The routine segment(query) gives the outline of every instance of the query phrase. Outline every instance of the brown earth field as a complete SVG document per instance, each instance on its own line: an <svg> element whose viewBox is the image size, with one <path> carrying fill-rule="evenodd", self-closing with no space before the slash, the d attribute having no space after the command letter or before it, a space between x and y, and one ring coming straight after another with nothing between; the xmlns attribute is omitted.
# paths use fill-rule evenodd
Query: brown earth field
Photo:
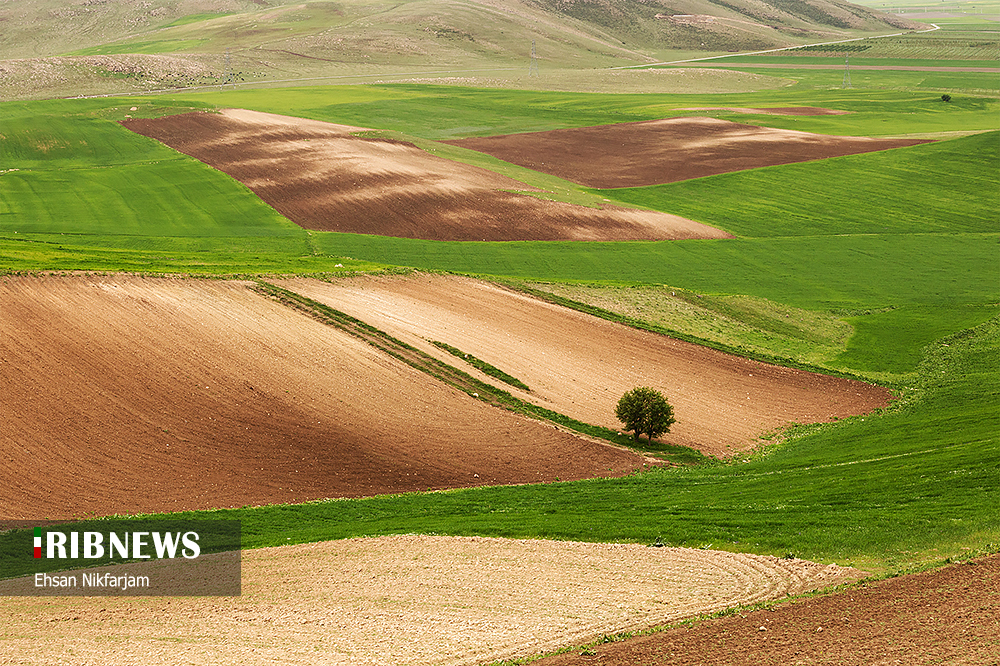
<svg viewBox="0 0 1000 666"><path fill-rule="evenodd" d="M651 666L758 666L764 664L851 666L927 666L945 664L956 666L995 666L1000 663L1000 554L924 572L860 585L839 593L797 600L762 610L747 612L583 650L577 650L535 661L536 666L634 666L640 664Z"/></svg>
<svg viewBox="0 0 1000 666"><path fill-rule="evenodd" d="M451 364L463 362L429 342L441 341L494 366L529 386L528 393L479 373L470 364L462 369L523 399L583 422L613 428L622 427L613 412L622 393L636 386L651 386L664 392L673 406L677 422L661 440L723 457L753 447L759 435L797 423L821 422L864 413L888 405L893 395L886 389L861 382L765 364L604 320L482 281L456 276L417 274L410 276L362 276L325 282L297 278L282 283L285 287L362 320Z"/></svg>
<svg viewBox="0 0 1000 666"><path fill-rule="evenodd" d="M375 666L474 665L502 658L526 657L596 640L609 633L635 631L736 605L749 605L856 580L865 574L854 569L797 560L698 549L656 548L638 544L607 544L467 537L402 535L324 542L242 551L240 597L7 597L0 600L0 664L148 665L203 664L345 664ZM155 575L157 561L103 569L114 574ZM2 581L1 595L20 581Z"/></svg>
<svg viewBox="0 0 1000 666"><path fill-rule="evenodd" d="M915 145L928 142L920 139L885 139L823 135L804 132L747 125L708 117L680 117L649 121L445 141L451 144L479 151L509 162L566 179L592 188L623 188L667 183L760 167L794 163Z"/></svg>
<svg viewBox="0 0 1000 666"><path fill-rule="evenodd" d="M158 140L238 179L283 215L306 229L423 239L485 241L548 240L608 241L731 238L728 233L687 219L658 212L610 206L595 208L546 200L523 193L537 190L520 182L480 168L440 158L401 140L356 136L363 128L230 108L219 113L194 112L155 119L130 119L122 122L128 129Z"/></svg>
<svg viewBox="0 0 1000 666"><path fill-rule="evenodd" d="M248 289L248 283L122 276L4 277L0 282L0 519L63 518L253 505L459 487L543 482L628 474L642 466L644 459L635 453L590 441L483 403L383 353L344 332L321 323Z"/></svg>

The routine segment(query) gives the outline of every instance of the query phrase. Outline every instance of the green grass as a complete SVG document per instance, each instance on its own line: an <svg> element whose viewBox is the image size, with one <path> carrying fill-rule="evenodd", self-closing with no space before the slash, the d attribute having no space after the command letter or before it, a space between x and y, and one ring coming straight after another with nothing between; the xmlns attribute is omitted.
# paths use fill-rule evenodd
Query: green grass
<svg viewBox="0 0 1000 666"><path fill-rule="evenodd" d="M698 63L704 66L721 67L762 76L779 76L796 81L792 89L797 92L834 90L846 88L857 92L895 91L927 94L948 92L976 95L995 95L1000 89L1000 74L985 72L880 70L865 70L853 68L850 73L850 86L844 86L844 66L827 69L796 69L757 67L751 64L724 64L718 62L714 64ZM910 118L900 117L905 126L909 125Z"/></svg>
<svg viewBox="0 0 1000 666"><path fill-rule="evenodd" d="M71 56L80 56L126 54L158 54L175 53L194 50L205 44L209 40L195 39L168 39L160 40L138 41L104 45L80 49L64 55Z"/></svg>
<svg viewBox="0 0 1000 666"><path fill-rule="evenodd" d="M925 304L985 303L1000 300L997 272L998 235L994 234L948 234L806 237L723 240L606 243L532 242L489 243L424 241L343 234L326 234L315 237L323 252L388 264L394 263L417 268L546 281L578 281L617 284L670 284L703 293L752 295L806 309L857 308L910 303Z"/></svg>
<svg viewBox="0 0 1000 666"><path fill-rule="evenodd" d="M870 372L889 373L907 373L913 371L921 360L921 350L927 345L938 339L978 325L997 314L999 309L997 305L965 306L906 306L889 310L846 317L846 321L853 325L855 331L844 350L832 365Z"/></svg>
<svg viewBox="0 0 1000 666"><path fill-rule="evenodd" d="M489 376L493 377L511 386L526 391L531 391L530 387L516 378L488 363L466 353L446 343L438 341L431 341L432 344L463 360L470 365L478 369Z"/></svg>
<svg viewBox="0 0 1000 666"><path fill-rule="evenodd" d="M981 131L995 130L1000 101L994 96L954 96L953 102L945 106L938 94L905 90L839 90L843 72L829 73L819 69L814 75L837 77L833 90L786 90L718 95L642 94L590 94L408 85L345 86L284 89L279 96L272 90L214 91L187 95L183 98L214 105L252 109L378 129L388 129L423 138L440 140L647 120L696 113L679 110L688 107L723 106L752 107L818 106L849 111L849 115L831 116L761 117L735 116L740 122L757 121L773 126L823 133L869 136L950 130ZM917 74L926 79L929 73L895 72L865 72L885 82L885 88L897 87L895 76ZM1000 78L992 75L976 75L984 81ZM946 79L963 76L946 74Z"/></svg>
<svg viewBox="0 0 1000 666"><path fill-rule="evenodd" d="M653 330L725 351L773 362L779 358L782 362L814 370L820 367L830 368L829 362L846 350L847 342L856 329L832 313L803 310L757 297L720 294L701 294L670 286L646 285L621 286L556 283L531 283L527 286L540 297L614 321Z"/></svg>
<svg viewBox="0 0 1000 666"><path fill-rule="evenodd" d="M261 272L312 273L381 268L369 262L318 253L311 233L290 222L233 179L159 143L126 130L115 122L127 113L138 118L180 112L204 106L196 103L174 106L163 100L77 100L70 102L14 103L7 106L0 144L0 271L79 270L237 274Z"/></svg>
<svg viewBox="0 0 1000 666"><path fill-rule="evenodd" d="M888 151L828 159L809 163L769 167L656 186L597 191L601 196L694 219L745 237L759 238L827 235L880 234L987 233L1000 231L996 212L1000 207L1000 131Z"/></svg>
<svg viewBox="0 0 1000 666"><path fill-rule="evenodd" d="M201 22L230 15L229 13L198 13L187 15L172 21L169 23L161 26L161 29Z"/></svg>

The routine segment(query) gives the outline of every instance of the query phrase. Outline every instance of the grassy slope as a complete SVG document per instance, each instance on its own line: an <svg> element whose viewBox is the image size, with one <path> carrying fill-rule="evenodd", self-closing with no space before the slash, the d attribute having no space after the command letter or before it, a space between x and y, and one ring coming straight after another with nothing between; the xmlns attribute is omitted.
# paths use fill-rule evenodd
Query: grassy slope
<svg viewBox="0 0 1000 666"><path fill-rule="evenodd" d="M7 105L0 153L0 219L0 270L120 270L162 272L242 273L248 269L277 272L309 272L335 269L339 262L349 269L374 268L371 264L324 256L312 244L310 234L281 216L245 188L223 174L154 141L129 132L105 116L121 117L132 106L109 107L108 101L80 101L69 103L49 102ZM188 109L139 102L147 115ZM73 110L68 114L55 113L58 108Z"/></svg>
<svg viewBox="0 0 1000 666"><path fill-rule="evenodd" d="M247 0L232 2L202 0L179 3L157 0L147 3L96 3L84 5L66 0L45 0L7 9L3 16L10 27L0 39L0 57L52 56L70 51L86 54L192 51L223 52L227 47L246 50L308 46L312 57L340 57L359 62L383 57L401 62L430 54L446 57L508 59L536 38L544 58L588 66L580 60L623 57L633 48L648 51L684 47L726 51L806 42L809 37L892 31L898 20L834 0L821 0L810 5L799 0L772 0L750 10L739 0L724 4L700 0L655 4L630 0L567 4L544 0L508 3L506 12L487 4L446 0L413 0L395 3L384 0L315 0L307 4L281 0L261 6ZM707 30L704 26L683 26L655 17L663 13L709 14L739 19L728 31ZM350 54L350 46L362 43L368 49ZM323 39L332 33L340 41Z"/></svg>
<svg viewBox="0 0 1000 666"><path fill-rule="evenodd" d="M533 46L548 86L590 91L601 77L579 76L582 71L898 31L895 20L834 0L725 0L663 0L657 3L628 0L576 3L524 0L498 4L483 0L314 0L304 3L282 0L262 4L249 0L152 0L140 3L38 0L28 3L9 3L0 9L0 56L18 80L0 80L0 98L20 99L93 94L110 94L223 83L279 85L283 81L393 76L403 73L441 77L485 76L513 81L526 79ZM661 81L624 74L618 79L603 73L603 88L617 91L626 79L643 91L662 90ZM681 24L655 16L666 13L719 15L724 22ZM747 89L747 83L730 82L731 89ZM667 85L685 85L680 78ZM782 84L772 78L769 87ZM696 89L708 89L696 80Z"/></svg>

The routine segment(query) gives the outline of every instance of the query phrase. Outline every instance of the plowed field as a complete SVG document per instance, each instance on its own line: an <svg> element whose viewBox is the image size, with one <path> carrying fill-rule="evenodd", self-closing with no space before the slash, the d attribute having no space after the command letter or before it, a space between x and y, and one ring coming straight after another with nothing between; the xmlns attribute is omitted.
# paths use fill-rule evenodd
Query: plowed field
<svg viewBox="0 0 1000 666"><path fill-rule="evenodd" d="M594 208L545 200L519 193L534 190L522 183L486 170L433 156L409 143L391 139L355 136L362 128L242 110L226 110L221 113L190 113L155 119L131 119L122 123L133 131L156 139L235 177L282 214L306 229L437 240L501 241L514 240L659 240L689 238L730 238L729 234L696 222L662 213L616 207Z"/></svg>
<svg viewBox="0 0 1000 666"><path fill-rule="evenodd" d="M1000 663L1000 554L932 571L867 584L837 594L805 599L768 609L750 612L594 648L587 656L575 651L534 662L538 666L633 666L639 664L647 666L756 666L767 664L842 666L904 665L909 666L994 666Z"/></svg>
<svg viewBox="0 0 1000 666"><path fill-rule="evenodd" d="M926 143L920 140L833 136L741 124L712 118L684 117L650 121L456 140L446 142L492 155L502 160L561 177L593 188L622 188L667 183L753 168L808 161Z"/></svg>
<svg viewBox="0 0 1000 666"><path fill-rule="evenodd" d="M643 628L736 604L748 604L857 579L860 571L808 562L712 551L627 545L411 535L347 540L244 551L242 596L235 598L22 598L5 600L1 610L0 663L147 664L351 664L372 666L481 664L499 658L523 657L597 639L604 634Z"/></svg>
<svg viewBox="0 0 1000 666"><path fill-rule="evenodd" d="M731 454L751 446L759 434L791 424L823 421L864 413L887 405L892 396L886 389L856 381L773 366L605 321L480 281L453 276L418 275L411 277L358 277L329 283L299 279L285 283L288 288L345 312L449 362L462 362L431 345L430 340L441 341L490 364L527 384L531 392L519 391L505 384L496 384L520 397L586 423L615 428L622 426L613 413L615 404L625 391L644 384L664 391L674 408L677 422L663 440L717 455ZM483 381L497 382L482 374Z"/></svg>
<svg viewBox="0 0 1000 666"><path fill-rule="evenodd" d="M363 342L250 291L245 282L117 277L6 277L0 281L0 493L0 518L51 518L223 507L457 487L563 480L628 473L643 464L636 454L584 440L489 406L375 350Z"/></svg>

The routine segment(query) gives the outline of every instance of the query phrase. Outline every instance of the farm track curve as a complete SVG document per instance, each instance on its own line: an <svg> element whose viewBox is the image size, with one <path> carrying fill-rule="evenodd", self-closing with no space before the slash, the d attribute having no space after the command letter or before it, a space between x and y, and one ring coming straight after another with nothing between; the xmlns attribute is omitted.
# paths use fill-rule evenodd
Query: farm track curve
<svg viewBox="0 0 1000 666"><path fill-rule="evenodd" d="M0 610L7 638L0 642L0 659L16 653L24 663L54 663L67 656L75 663L172 665L180 662L213 664L352 664L372 666L469 666L503 658L525 657L621 631L633 631L738 604L751 604L859 579L863 573L853 569L804 561L696 549L654 548L638 544L600 544L536 540L400 535L284 546L243 552L243 596L208 598L18 598Z"/></svg>

